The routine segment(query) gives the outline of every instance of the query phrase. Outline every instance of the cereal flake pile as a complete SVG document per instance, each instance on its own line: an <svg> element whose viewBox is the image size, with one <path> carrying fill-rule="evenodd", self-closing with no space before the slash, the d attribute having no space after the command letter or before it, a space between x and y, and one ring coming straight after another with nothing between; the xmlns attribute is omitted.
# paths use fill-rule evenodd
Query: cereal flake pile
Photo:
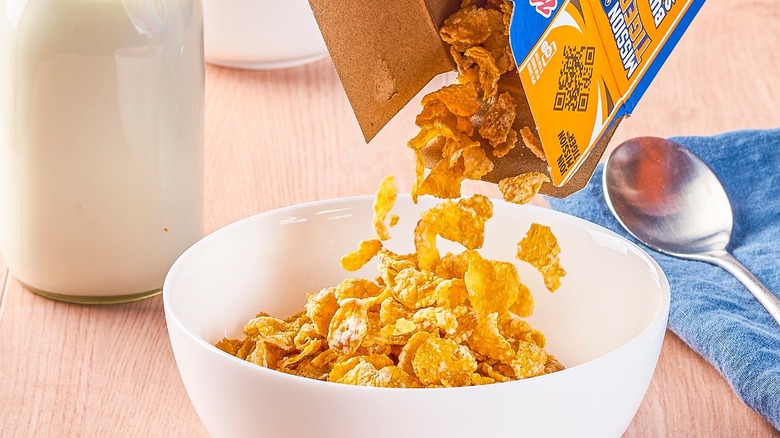
<svg viewBox="0 0 780 438"><path fill-rule="evenodd" d="M390 238L389 229L399 218L389 214L396 200L396 189L392 176L382 182L375 198L372 225L377 238L361 242L356 250L344 256L340 262L346 270L355 271L376 257L380 260L376 279L352 278L308 296L304 311L284 320L262 313L244 325L244 339L222 339L216 347L245 360L269 368L314 379L357 385L408 388L466 386L522 379L556 371L564 367L544 350L546 338L523 319L534 311L534 302L529 288L522 283L514 263L484 259L477 250L483 246L485 224L493 215L493 205L488 198L479 194L457 200L447 200L422 213L414 232L414 254L395 254L382 244ZM534 266L540 271L549 290L554 291L565 273L559 262L557 241L547 226L532 224L527 234L518 244L517 258ZM465 248L462 252L441 255L435 243L438 237L459 243Z"/></svg>

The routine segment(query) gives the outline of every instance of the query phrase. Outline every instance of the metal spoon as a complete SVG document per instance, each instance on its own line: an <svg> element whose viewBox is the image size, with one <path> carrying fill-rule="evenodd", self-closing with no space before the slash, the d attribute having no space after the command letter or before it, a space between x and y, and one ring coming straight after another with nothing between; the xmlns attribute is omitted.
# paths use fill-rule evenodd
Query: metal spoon
<svg viewBox="0 0 780 438"><path fill-rule="evenodd" d="M619 145L610 155L605 165L603 176L604 193L610 209L624 228L641 242L657 251L676 257L707 262L720 266L739 280L780 324L780 300L745 267L727 251L733 225L733 214L727 195L717 177L708 166L695 155L678 144L661 138L639 137Z"/></svg>

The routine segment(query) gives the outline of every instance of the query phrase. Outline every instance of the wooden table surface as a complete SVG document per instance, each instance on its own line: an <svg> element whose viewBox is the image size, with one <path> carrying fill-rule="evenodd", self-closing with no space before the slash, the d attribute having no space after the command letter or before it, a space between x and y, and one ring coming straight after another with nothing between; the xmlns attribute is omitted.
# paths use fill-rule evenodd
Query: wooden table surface
<svg viewBox="0 0 780 438"><path fill-rule="evenodd" d="M185 393L170 349L160 296L125 305L89 306L57 303L33 294L12 279L7 283L0 307L0 437L55 436L208 436ZM413 172L412 157L404 142L415 134L414 120L420 96L408 106L367 146L329 59L298 68L265 73L206 67L206 231L212 231L231 222L259 212L296 203L341 196L373 193L382 176L394 174L402 191L410 190ZM619 128L611 145L637 135L705 135L743 128L780 127L780 4L775 0L720 0L708 1L634 112ZM646 397L624 437L767 437L780 435L774 428L740 401L717 371L668 331L657 369ZM467 191L479 190L493 195L494 186L471 184ZM435 79L426 91L434 90L452 78L447 76Z"/></svg>

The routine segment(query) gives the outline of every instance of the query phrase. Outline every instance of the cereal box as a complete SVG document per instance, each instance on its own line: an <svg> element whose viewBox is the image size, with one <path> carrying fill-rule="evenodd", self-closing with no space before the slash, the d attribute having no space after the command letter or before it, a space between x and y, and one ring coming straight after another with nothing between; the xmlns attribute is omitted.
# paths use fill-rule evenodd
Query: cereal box
<svg viewBox="0 0 780 438"><path fill-rule="evenodd" d="M516 83L502 85L512 90L518 103L516 123L518 132L523 126L529 126L544 149L544 161L521 148L494 162L495 168L483 178L494 182L524 172L544 172L553 183L544 185L541 192L561 198L585 186L620 121L629 115L705 0L515 0L509 25L509 41L517 66ZM456 69L450 54L439 35L439 29L446 18L459 8L461 0L403 0L385 1L309 0L343 85L367 142L435 76Z"/></svg>

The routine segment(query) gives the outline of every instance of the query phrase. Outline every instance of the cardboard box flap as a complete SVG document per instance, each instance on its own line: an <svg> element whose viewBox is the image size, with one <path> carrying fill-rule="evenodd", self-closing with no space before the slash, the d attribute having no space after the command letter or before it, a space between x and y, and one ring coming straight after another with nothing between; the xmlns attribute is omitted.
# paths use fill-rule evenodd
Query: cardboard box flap
<svg viewBox="0 0 780 438"><path fill-rule="evenodd" d="M391 8L386 0L310 0L311 6L345 91L367 142L371 140L392 118L405 105L438 74L454 70L454 65L448 52L438 33L438 29L446 18L458 9L459 1L443 0L393 0Z"/></svg>

